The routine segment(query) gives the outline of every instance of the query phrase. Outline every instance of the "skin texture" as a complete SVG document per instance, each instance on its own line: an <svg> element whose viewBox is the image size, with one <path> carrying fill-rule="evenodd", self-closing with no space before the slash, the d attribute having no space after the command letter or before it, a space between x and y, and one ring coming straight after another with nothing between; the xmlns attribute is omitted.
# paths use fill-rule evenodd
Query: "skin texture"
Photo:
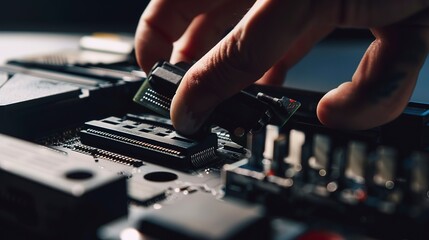
<svg viewBox="0 0 429 240"><path fill-rule="evenodd" d="M173 62L184 61L197 61L184 77L173 99L171 117L177 130L185 135L194 133L218 104L253 82L275 85L281 84L288 70L302 58L318 42L336 28L369 28L376 39L368 48L352 78L326 94L318 104L317 114L320 121L330 127L346 129L368 129L391 121L401 113L408 102L416 83L420 69L424 63L429 50L429 0L261 0L257 1L241 0L184 0L180 1L168 0L152 0L142 15L136 34L136 53L138 61L143 70L149 71L156 61L163 59Z"/></svg>

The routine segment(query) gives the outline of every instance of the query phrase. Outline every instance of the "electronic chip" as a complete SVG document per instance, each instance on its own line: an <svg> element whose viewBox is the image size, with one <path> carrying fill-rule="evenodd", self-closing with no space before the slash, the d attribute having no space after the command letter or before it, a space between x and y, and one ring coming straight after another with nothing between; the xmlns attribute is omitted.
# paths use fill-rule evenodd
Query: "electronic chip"
<svg viewBox="0 0 429 240"><path fill-rule="evenodd" d="M182 136L175 132L172 125L168 125L164 118L160 117L142 118L140 122L128 119L123 119L115 117L110 117L102 120L96 120L85 123L83 130L81 132L81 143L91 146L122 154L145 161L173 168L184 170L202 167L217 160L216 150L218 146L217 135L212 133L197 141Z"/></svg>
<svg viewBox="0 0 429 240"><path fill-rule="evenodd" d="M219 126L229 131L233 141L243 145L245 136L248 132L257 131L263 128L268 124L273 124L283 126L301 105L299 102L285 97L278 99L260 92L256 96L244 90L243 90L227 99L216 108L201 129L196 135L200 136L209 133L212 126ZM137 103L154 112L168 118L170 117L170 106L175 93L186 71L191 66L182 62L175 65L166 62L156 64L148 75L148 77L135 96L133 100Z"/></svg>

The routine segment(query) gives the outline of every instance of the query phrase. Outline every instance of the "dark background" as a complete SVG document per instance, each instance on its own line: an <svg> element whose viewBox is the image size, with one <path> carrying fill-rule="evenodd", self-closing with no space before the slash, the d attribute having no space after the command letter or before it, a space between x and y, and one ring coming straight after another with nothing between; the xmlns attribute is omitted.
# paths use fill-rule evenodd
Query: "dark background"
<svg viewBox="0 0 429 240"><path fill-rule="evenodd" d="M83 32L106 31L125 32L134 33L141 14L150 0L5 0L0 9L0 31L44 31L67 32ZM372 36L367 30L337 30L329 38L331 39L368 38Z"/></svg>
<svg viewBox="0 0 429 240"><path fill-rule="evenodd" d="M149 1L147 0L4 0L0 9L0 30L5 31L43 31L76 32L109 31L124 32L134 32L141 14Z"/></svg>

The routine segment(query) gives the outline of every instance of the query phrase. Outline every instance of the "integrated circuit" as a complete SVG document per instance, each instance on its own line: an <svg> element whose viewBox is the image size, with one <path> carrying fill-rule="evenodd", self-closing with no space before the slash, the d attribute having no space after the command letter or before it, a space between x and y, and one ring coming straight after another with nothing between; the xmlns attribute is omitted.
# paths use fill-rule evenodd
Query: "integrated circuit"
<svg viewBox="0 0 429 240"><path fill-rule="evenodd" d="M109 117L102 120L96 120L85 123L83 129L80 133L83 144L117 153L172 168L183 170L200 168L216 161L217 159L216 151L218 147L217 134L211 133L201 139L195 140L184 137L175 132L170 122L164 118L151 116L138 118L134 117L123 118Z"/></svg>
<svg viewBox="0 0 429 240"><path fill-rule="evenodd" d="M204 135L208 133L213 126L219 126L229 131L232 140L242 145L245 143L245 137L247 133L261 130L268 124L273 124L283 126L296 111L300 107L300 103L287 97L275 98L259 91L256 95L244 90L242 90L220 104L213 112L201 129L196 135ZM170 108L172 100L179 85L190 65L182 62L175 65L165 62L161 62L153 67L146 80L142 85L134 97L133 100L147 109L168 118L170 117Z"/></svg>
<svg viewBox="0 0 429 240"><path fill-rule="evenodd" d="M178 66L167 63L163 63L155 66L148 77L148 79L144 82L135 96L133 100L137 103L165 117L170 117L170 107L172 99L181 81L183 76L186 72L185 69Z"/></svg>

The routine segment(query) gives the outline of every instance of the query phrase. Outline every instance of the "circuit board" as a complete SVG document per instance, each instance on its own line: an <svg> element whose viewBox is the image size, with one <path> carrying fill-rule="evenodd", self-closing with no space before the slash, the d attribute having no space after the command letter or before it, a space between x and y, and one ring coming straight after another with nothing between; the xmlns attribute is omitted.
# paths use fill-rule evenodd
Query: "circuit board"
<svg viewBox="0 0 429 240"><path fill-rule="evenodd" d="M49 74L32 79L37 87L44 78L59 85L55 94L37 95L33 99L3 106L2 121L10 126L5 133L28 141L0 135L0 221L4 227L0 228L0 238L5 239L209 239L427 239L429 235L426 227L429 222L429 105L411 103L400 117L392 123L366 131L341 131L324 127L316 120L314 107L322 94L291 89L251 86L246 89L246 96L254 96L238 104L258 104L264 110L252 116L258 123L266 111L289 106L291 111L281 120L287 124L264 123L258 130L252 124L246 125L246 132L238 142L234 131L239 125L218 126L211 124L208 132L198 138L182 135L174 130L171 121L158 108L143 107L130 101L140 100L149 91L147 78L139 77L133 80L92 78L59 80ZM127 72L134 63L123 62L119 64L100 66ZM229 119L229 111L219 111L220 119ZM16 74L17 69L10 65L5 71ZM24 124L30 115L34 121ZM149 100L141 105L154 105ZM93 84L81 84L82 79Z"/></svg>

